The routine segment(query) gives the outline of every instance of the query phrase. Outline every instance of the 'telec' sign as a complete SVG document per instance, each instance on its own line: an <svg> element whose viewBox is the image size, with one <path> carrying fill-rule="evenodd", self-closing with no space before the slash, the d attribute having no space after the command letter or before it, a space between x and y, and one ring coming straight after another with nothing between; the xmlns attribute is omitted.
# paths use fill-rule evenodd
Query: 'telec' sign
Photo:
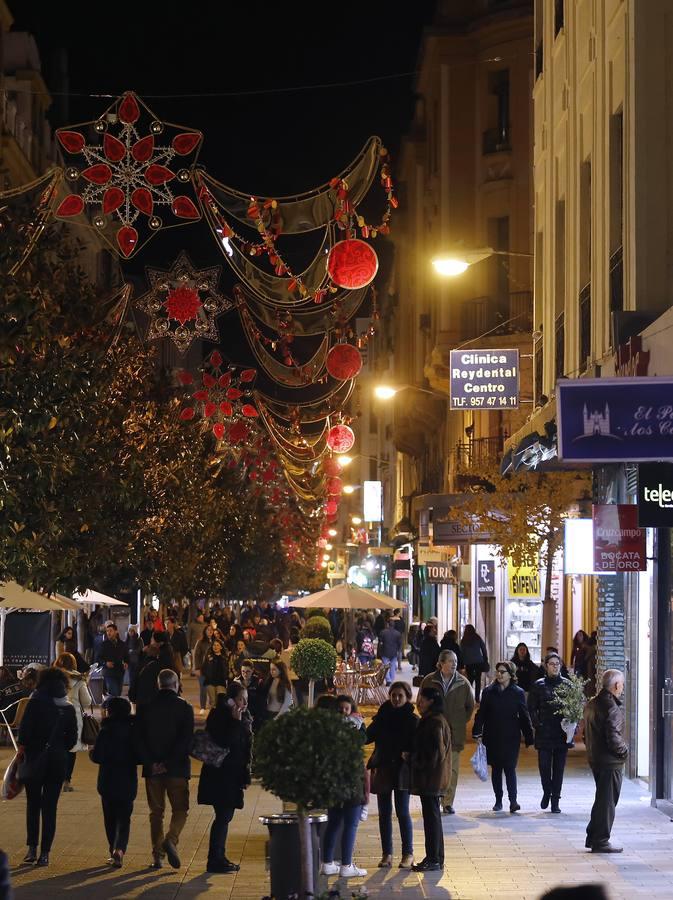
<svg viewBox="0 0 673 900"><path fill-rule="evenodd" d="M519 407L519 349L495 349L486 351L451 350L450 355L450 409L511 409Z"/></svg>
<svg viewBox="0 0 673 900"><path fill-rule="evenodd" d="M640 464L638 468L638 526L643 527L668 527L673 526L673 465L669 463L652 463L650 464Z"/></svg>

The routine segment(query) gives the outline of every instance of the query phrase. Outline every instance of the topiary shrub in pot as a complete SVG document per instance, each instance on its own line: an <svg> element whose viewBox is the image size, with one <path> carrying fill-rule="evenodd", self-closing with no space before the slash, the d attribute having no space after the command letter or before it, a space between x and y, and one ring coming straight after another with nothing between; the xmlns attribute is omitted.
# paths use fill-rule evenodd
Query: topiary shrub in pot
<svg viewBox="0 0 673 900"><path fill-rule="evenodd" d="M329 621L325 618L321 616L315 616L308 620L301 633L302 638L306 639L311 638L320 639L329 643L333 643L333 637Z"/></svg>
<svg viewBox="0 0 673 900"><path fill-rule="evenodd" d="M312 618L316 617L320 617L327 618L327 610L317 607L307 609L305 614L305 618L307 622Z"/></svg>
<svg viewBox="0 0 673 900"><path fill-rule="evenodd" d="M337 660L337 654L335 649L331 644L324 640L316 638L302 638L292 652L290 660L292 668L300 678L307 679L309 683L308 700L309 709L313 706L315 681L322 679L332 678L336 670Z"/></svg>
<svg viewBox="0 0 673 900"><path fill-rule="evenodd" d="M363 790L363 774L362 737L357 729L346 727L340 716L330 711L302 708L291 711L266 724L255 738L253 765L254 774L261 779L262 787L286 802L296 803L299 831L302 896L313 896L313 878L311 828L308 816L312 810L328 808L360 796ZM325 642L311 641L316 644Z"/></svg>

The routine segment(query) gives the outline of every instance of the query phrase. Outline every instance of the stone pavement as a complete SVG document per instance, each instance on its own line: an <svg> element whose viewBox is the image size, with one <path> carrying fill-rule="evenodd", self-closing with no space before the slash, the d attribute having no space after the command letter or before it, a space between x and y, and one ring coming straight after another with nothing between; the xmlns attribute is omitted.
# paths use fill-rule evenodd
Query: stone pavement
<svg viewBox="0 0 673 900"><path fill-rule="evenodd" d="M380 855L375 797L371 802L369 819L359 827L355 859L370 872L363 881L330 879L330 886L340 886L344 898L363 883L371 898L441 898L453 900L533 900L553 886L592 882L604 883L612 900L651 896L673 900L673 823L649 806L649 796L635 783L625 782L613 836L626 850L618 856L596 856L584 850L584 831L593 798L593 781L587 770L581 748L570 755L560 817L539 809L540 790L534 750L522 751L520 763L520 814L491 813L493 799L489 783L482 785L469 767L470 745L464 755L454 817L444 817L446 858L445 873L419 874L375 868ZM20 864L25 851L25 796L0 804L0 846L9 854L17 900L35 900L57 895L78 900L143 897L152 900L171 900L211 896L228 900L259 900L270 890L265 861L266 830L257 817L281 811L281 803L254 784L246 793L245 809L236 813L230 829L228 856L242 865L237 875L209 875L205 873L211 808L195 805L198 764L193 762L192 807L180 844L182 869L147 870L150 855L148 813L142 780L133 818L130 846L122 870L111 870L104 864L107 853L99 798L94 787L97 769L84 753L79 754L74 776L75 792L60 797L56 839L47 870ZM419 803L415 797L412 803L416 857L423 857L423 834ZM0 766L4 769L12 754L0 747ZM194 694L194 679L186 679L188 697ZM395 863L400 859L397 833Z"/></svg>

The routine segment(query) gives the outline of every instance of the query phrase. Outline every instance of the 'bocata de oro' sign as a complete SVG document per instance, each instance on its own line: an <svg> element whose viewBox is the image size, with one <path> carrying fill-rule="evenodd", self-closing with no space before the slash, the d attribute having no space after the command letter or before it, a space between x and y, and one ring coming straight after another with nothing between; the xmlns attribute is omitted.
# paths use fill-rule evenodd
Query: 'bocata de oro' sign
<svg viewBox="0 0 673 900"><path fill-rule="evenodd" d="M638 527L638 510L636 505L593 505L594 563L594 570L599 573L617 573L633 571L643 571L647 570L646 547L646 531Z"/></svg>
<svg viewBox="0 0 673 900"><path fill-rule="evenodd" d="M450 409L511 409L519 407L519 349L494 349L492 350L451 350L450 355Z"/></svg>

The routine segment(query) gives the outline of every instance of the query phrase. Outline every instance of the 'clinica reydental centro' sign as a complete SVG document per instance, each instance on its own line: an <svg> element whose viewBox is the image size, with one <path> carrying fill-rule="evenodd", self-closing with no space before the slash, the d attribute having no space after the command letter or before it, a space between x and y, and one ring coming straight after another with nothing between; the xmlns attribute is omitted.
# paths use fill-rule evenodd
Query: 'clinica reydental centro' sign
<svg viewBox="0 0 673 900"><path fill-rule="evenodd" d="M451 350L450 355L450 409L511 409L519 407L519 349L494 349L492 350Z"/></svg>

